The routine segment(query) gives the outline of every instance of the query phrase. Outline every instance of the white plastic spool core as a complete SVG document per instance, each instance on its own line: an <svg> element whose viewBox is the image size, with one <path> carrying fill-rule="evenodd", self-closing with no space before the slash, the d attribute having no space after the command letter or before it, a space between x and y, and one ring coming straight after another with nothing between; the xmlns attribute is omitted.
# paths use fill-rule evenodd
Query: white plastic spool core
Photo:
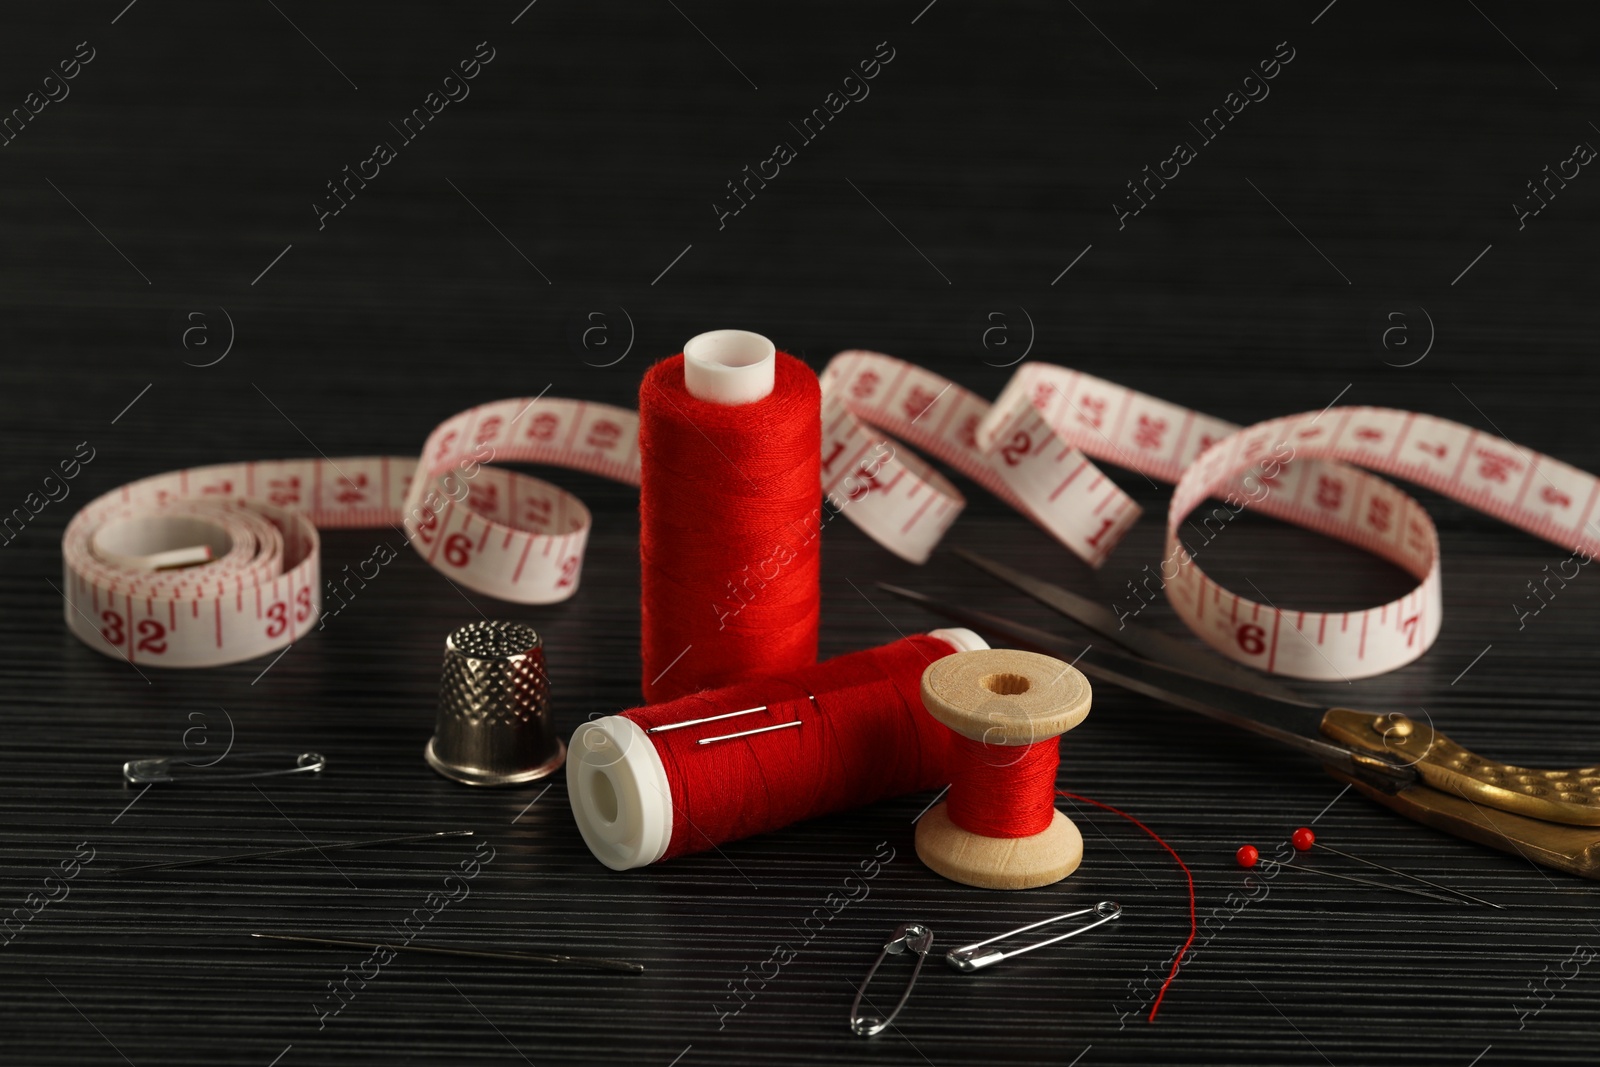
<svg viewBox="0 0 1600 1067"><path fill-rule="evenodd" d="M581 835L595 857L612 870L625 870L650 865L663 857L672 838L673 808L666 772L654 744L645 731L629 719L609 715L581 725L570 740L566 772L569 800ZM959 652L990 648L983 638L967 628L948 628L929 632Z"/></svg>
<svg viewBox="0 0 1600 1067"><path fill-rule="evenodd" d="M761 400L773 391L775 379L776 351L774 343L762 335L747 331L727 329L702 333L690 339L684 346L684 382L689 393L699 399L727 406L737 406Z"/></svg>

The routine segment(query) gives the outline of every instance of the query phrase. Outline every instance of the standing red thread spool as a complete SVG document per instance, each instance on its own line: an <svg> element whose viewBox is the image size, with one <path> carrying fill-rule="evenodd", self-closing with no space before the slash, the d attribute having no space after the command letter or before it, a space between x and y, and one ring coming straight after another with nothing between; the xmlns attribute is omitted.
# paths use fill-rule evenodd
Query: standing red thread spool
<svg viewBox="0 0 1600 1067"><path fill-rule="evenodd" d="M644 696L652 703L774 672L790 670L815 663L820 612L821 400L817 377L803 362L776 350L768 339L747 331L721 330L699 335L686 343L684 353L654 365L640 386L641 534L641 646Z"/></svg>
<svg viewBox="0 0 1600 1067"><path fill-rule="evenodd" d="M950 780L953 735L923 712L917 688L927 663L987 645L968 629L944 629L805 667L587 722L574 733L569 748L567 786L574 815L586 843L600 861L617 871L637 867L890 797L937 787Z"/></svg>
<svg viewBox="0 0 1600 1067"><path fill-rule="evenodd" d="M935 872L964 884L993 889L1024 889L1050 884L1068 876L1082 863L1082 836L1072 822L1054 807L1060 735L1080 724L1090 710L1092 693L1086 678L1072 666L1047 656L1015 650L990 649L962 653L930 664L920 680L921 699L929 715L952 730L951 784L948 799L921 817L916 831L918 857Z"/></svg>

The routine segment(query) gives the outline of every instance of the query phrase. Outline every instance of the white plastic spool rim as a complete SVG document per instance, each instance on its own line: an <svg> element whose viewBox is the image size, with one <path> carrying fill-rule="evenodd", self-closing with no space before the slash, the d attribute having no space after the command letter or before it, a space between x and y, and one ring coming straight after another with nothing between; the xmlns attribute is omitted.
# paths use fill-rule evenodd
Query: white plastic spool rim
<svg viewBox="0 0 1600 1067"><path fill-rule="evenodd" d="M689 393L699 399L727 406L738 406L761 400L772 392L775 382L776 350L772 341L762 335L743 330L725 329L706 332L691 338L684 346L684 381Z"/></svg>

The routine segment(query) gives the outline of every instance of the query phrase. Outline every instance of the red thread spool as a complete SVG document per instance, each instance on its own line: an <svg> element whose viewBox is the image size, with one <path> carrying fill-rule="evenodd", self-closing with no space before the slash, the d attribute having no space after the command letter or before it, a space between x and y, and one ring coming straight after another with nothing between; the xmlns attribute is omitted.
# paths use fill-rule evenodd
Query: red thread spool
<svg viewBox="0 0 1600 1067"><path fill-rule="evenodd" d="M569 745L568 794L578 826L592 852L608 867L623 870L698 851L814 817L862 806L887 797L935 788L950 780L953 735L922 712L918 682L927 664L958 651L987 647L970 630L946 629L766 677L591 721L578 728ZM754 708L764 710L708 722L698 721ZM763 732L701 744L704 740L770 728ZM691 721L695 725L652 733L648 731Z"/></svg>
<svg viewBox="0 0 1600 1067"><path fill-rule="evenodd" d="M1080 724L1090 710L1092 691L1084 676L1068 664L1047 656L1014 650L988 649L948 657L928 666L921 679L921 699L929 715L952 731L951 784L948 799L921 817L916 831L917 855L934 871L957 882L985 888L1020 889L1050 884L1068 876L1082 863L1082 836L1070 820L1054 807L1060 735Z"/></svg>
<svg viewBox="0 0 1600 1067"><path fill-rule="evenodd" d="M652 704L766 674L796 669L815 663L820 612L821 396L815 372L758 334L726 329L697 336L685 345L685 352L654 365L640 386L641 644L644 698Z"/></svg>

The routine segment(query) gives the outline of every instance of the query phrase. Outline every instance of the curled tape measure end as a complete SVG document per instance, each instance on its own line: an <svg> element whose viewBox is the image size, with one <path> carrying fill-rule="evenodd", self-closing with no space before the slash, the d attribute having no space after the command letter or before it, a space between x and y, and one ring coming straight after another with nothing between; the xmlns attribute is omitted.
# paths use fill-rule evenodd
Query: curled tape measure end
<svg viewBox="0 0 1600 1067"><path fill-rule="evenodd" d="M490 402L454 416L430 433L422 460L379 456L227 464L170 472L129 484L93 500L72 518L62 539L65 615L69 629L93 649L140 666L203 667L240 662L279 652L320 626L323 600L318 527L387 529L383 546L396 552L406 542L454 583L482 594L524 604L557 603L576 592L591 518L579 498L545 481L491 465L494 461L544 464L582 470L628 484L638 484L637 415L626 409L543 395ZM360 564L346 567L331 582L365 584Z"/></svg>

